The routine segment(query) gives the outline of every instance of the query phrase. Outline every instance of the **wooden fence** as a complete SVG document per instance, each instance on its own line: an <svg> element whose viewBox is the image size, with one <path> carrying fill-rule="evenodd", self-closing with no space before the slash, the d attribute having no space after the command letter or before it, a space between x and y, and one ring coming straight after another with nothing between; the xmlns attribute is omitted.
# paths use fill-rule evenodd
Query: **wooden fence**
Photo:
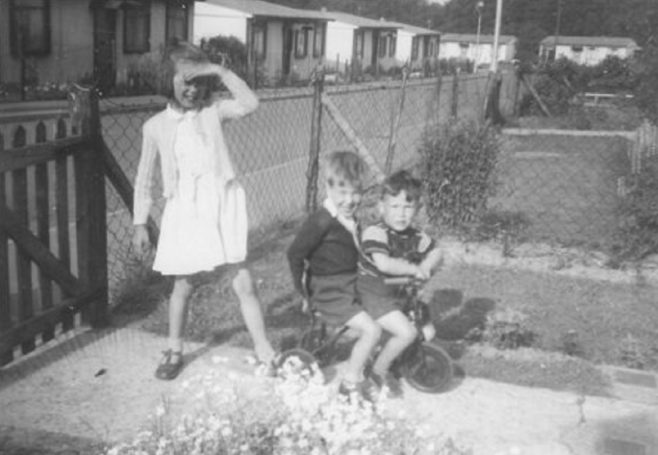
<svg viewBox="0 0 658 455"><path fill-rule="evenodd" d="M73 329L80 313L82 323L99 326L105 322L108 301L107 296L106 223L105 192L101 140L98 118L98 102L92 91L80 91L73 98L71 113L62 114L53 119L51 114L33 114L0 119L0 365L4 365L54 338L57 333Z"/></svg>

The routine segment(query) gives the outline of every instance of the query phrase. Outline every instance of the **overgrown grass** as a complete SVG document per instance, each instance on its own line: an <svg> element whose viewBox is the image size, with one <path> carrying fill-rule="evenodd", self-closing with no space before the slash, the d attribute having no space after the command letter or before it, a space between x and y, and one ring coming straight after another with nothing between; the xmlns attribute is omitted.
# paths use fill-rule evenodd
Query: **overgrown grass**
<svg viewBox="0 0 658 455"><path fill-rule="evenodd" d="M440 272L429 284L440 302L441 314L437 327L439 336L450 344L459 343L460 349L450 349L467 376L477 376L524 385L576 391L591 394L605 394L606 382L595 364L608 364L658 370L658 307L655 303L656 288L565 277L550 273L539 273L510 268L496 268L472 265L455 265ZM265 311L269 337L276 347L295 340L307 324L307 319L299 310L299 299L291 283L285 252L299 223L295 221L281 224L254 236L249 261ZM251 342L243 323L238 302L231 288L229 275L221 269L201 276L191 302L186 336L194 341L251 348ZM117 314L146 330L166 336L168 283L147 273L142 285L136 280L129 283L117 308ZM520 343L516 346L504 345L516 336L510 326L498 327L498 335L505 334L507 341L497 342L491 333L483 344L464 342L474 328L485 328L488 319L500 321L504 313L518 314L518 335L532 334L531 343ZM521 354L501 348L531 346Z"/></svg>

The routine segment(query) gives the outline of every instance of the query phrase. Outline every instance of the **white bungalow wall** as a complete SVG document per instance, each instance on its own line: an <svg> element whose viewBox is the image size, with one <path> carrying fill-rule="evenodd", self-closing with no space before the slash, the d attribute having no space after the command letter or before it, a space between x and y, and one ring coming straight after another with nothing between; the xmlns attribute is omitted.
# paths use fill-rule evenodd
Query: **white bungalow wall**
<svg viewBox="0 0 658 455"><path fill-rule="evenodd" d="M608 56L616 56L620 58L626 58L632 55L632 52L627 48L612 48L600 46L583 46L579 52L570 45L557 45L555 58L558 59L564 57L579 64L594 66L604 60Z"/></svg>
<svg viewBox="0 0 658 455"><path fill-rule="evenodd" d="M346 65L349 65L353 56L353 43L355 26L347 23L336 21L330 21L327 26L326 45L326 66L328 70L336 70L339 72L344 72L347 70Z"/></svg>

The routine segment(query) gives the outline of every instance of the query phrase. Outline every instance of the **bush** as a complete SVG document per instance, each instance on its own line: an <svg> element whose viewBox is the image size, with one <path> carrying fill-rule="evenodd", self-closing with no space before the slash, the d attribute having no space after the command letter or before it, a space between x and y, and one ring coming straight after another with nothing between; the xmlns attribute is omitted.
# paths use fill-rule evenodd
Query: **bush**
<svg viewBox="0 0 658 455"><path fill-rule="evenodd" d="M248 75L248 66L247 49L246 45L234 36L224 36L220 35L215 37L201 40L200 46L208 55L211 61L215 63L223 63L241 78L246 80Z"/></svg>
<svg viewBox="0 0 658 455"><path fill-rule="evenodd" d="M426 131L419 150L421 157L420 167L422 179L426 187L427 201L427 212L430 220L451 230L464 231L471 231L473 226L477 224L486 212L488 198L493 192L495 181L494 172L500 149L500 145L497 133L493 127L487 124L479 125L473 122L464 122L452 121L447 124L434 127Z"/></svg>
<svg viewBox="0 0 658 455"><path fill-rule="evenodd" d="M638 81L634 91L634 98L639 108L646 117L655 124L658 123L658 84L655 83L658 78L658 48L655 44L647 46L638 62Z"/></svg>

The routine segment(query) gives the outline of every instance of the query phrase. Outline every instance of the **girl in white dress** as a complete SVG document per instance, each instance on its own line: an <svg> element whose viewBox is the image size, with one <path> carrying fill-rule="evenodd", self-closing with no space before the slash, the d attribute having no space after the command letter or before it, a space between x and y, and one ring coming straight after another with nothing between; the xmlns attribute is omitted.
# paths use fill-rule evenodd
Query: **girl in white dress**
<svg viewBox="0 0 658 455"><path fill-rule="evenodd" d="M274 360L274 351L266 337L262 312L249 271L245 266L247 235L245 193L237 181L222 131L222 121L243 116L255 110L258 104L256 96L242 80L222 65L212 64L202 50L185 42L170 52L168 63L173 66L173 95L166 109L149 119L143 126L143 143L135 185L133 222L135 229L133 243L137 252L144 254L150 247L146 224L152 203L152 191L156 158L160 158L163 191L166 201L153 268L163 274L174 276L174 285L169 302L169 345L156 371L156 378L173 380L183 368L182 336L186 320L187 305L192 289L190 277L196 273L211 270L223 264L234 264L238 270L233 282L233 287L240 301L242 314L253 341L257 357L266 364ZM234 98L220 100L212 90L220 79Z"/></svg>

